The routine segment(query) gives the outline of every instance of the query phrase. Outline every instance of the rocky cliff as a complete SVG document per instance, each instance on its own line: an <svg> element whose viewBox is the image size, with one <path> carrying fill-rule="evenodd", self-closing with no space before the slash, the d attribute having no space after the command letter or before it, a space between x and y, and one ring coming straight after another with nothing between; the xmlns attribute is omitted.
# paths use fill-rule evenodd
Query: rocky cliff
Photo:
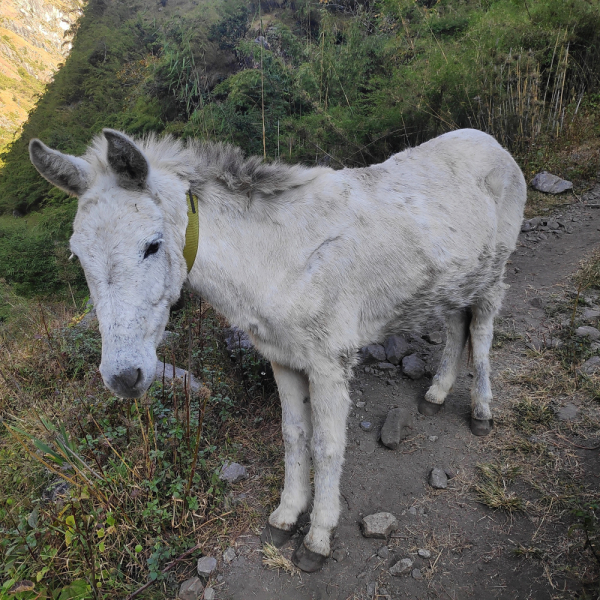
<svg viewBox="0 0 600 600"><path fill-rule="evenodd" d="M50 81L57 68L71 49L71 42L78 19L82 13L85 0L3 0L0 4L0 153L18 133L29 112L34 105L45 84Z"/></svg>

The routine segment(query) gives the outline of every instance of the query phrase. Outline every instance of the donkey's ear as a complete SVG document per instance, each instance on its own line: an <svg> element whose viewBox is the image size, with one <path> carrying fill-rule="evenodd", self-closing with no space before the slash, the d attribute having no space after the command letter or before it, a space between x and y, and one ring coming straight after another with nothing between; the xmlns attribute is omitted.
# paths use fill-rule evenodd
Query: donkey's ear
<svg viewBox="0 0 600 600"><path fill-rule="evenodd" d="M108 162L120 179L122 184L129 185L133 184L140 187L145 184L149 170L148 162L142 153L134 143L126 136L120 132L109 129L104 129L103 133L108 142Z"/></svg>
<svg viewBox="0 0 600 600"><path fill-rule="evenodd" d="M51 149L37 139L32 139L29 144L30 159L40 174L51 183L74 196L80 196L87 190L89 183L89 165L85 160Z"/></svg>

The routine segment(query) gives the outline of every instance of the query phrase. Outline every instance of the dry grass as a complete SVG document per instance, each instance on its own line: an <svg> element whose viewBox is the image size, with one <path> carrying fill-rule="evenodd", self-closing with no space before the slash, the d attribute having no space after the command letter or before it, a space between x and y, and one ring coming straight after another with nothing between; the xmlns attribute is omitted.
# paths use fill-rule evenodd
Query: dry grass
<svg viewBox="0 0 600 600"><path fill-rule="evenodd" d="M519 473L520 469L516 466L507 464L502 465L491 463L485 463L478 465L480 481L473 487L476 497L480 502L493 509L501 509L510 512L523 510L524 506L524 501L513 492L509 491L508 487Z"/></svg>
<svg viewBox="0 0 600 600"><path fill-rule="evenodd" d="M283 555L276 547L266 542L262 547L261 551L263 555L263 563L267 568L279 571L283 571L291 575L299 574L299 571L290 560Z"/></svg>

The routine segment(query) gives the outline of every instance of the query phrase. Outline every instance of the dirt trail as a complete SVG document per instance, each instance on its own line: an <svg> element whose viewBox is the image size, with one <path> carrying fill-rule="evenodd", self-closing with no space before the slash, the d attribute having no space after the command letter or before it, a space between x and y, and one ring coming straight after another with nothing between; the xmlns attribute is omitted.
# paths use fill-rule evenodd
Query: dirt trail
<svg viewBox="0 0 600 600"><path fill-rule="evenodd" d="M326 600L389 598L511 599L518 600L559 597L556 589L576 590L579 582L567 577L551 580L538 562L517 557L514 551L518 546L529 547L542 525L525 513L496 512L475 501L471 490L477 464L494 459L494 437L504 435L501 422L488 438L477 438L470 434L468 423L470 412L468 367L464 364L457 384L441 413L428 419L417 413L417 404L430 383L428 377L418 381L367 374L360 367L352 386L352 400L365 402L364 408L353 408L349 419L346 461L342 479L342 516L332 545L341 561L330 559L320 573L291 575L263 568L258 538L252 534L236 539L237 558L222 570L221 582L214 582L218 600ZM495 411L501 411L503 404L502 387L497 374L519 362L526 351L526 342L544 339L550 329L542 306L552 294L563 294L568 277L600 239L600 210L587 208L580 202L552 215L572 227L572 233L545 233L547 240L531 241L538 235L520 234L519 245L508 266L507 281L510 285L499 321L499 328L513 328L525 337L492 351L491 361L494 372ZM415 418L414 435L393 452L376 441L388 410L396 406L409 407ZM398 517L401 526L387 544L389 555L383 550L376 554L387 542L363 538L359 526L362 516L381 511L391 512ZM457 472L446 490L435 491L427 484L427 474L435 465ZM410 556L424 578L390 576L388 569L396 560ZM578 451L586 475L600 488L597 452ZM436 368L442 346L430 346L429 364ZM301 538L296 536L282 552L289 557ZM360 424L365 419L375 424L372 432L362 431ZM431 558L423 559L416 556L419 548L430 550Z"/></svg>

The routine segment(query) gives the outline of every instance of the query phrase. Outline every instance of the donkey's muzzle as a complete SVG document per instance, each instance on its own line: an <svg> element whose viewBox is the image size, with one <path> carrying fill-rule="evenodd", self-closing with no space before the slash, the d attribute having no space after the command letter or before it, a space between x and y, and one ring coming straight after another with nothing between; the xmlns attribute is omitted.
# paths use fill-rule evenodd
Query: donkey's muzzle
<svg viewBox="0 0 600 600"><path fill-rule="evenodd" d="M108 387L118 395L127 398L132 398L139 397L144 391L144 387L140 385L143 381L142 369L130 367L111 377L108 383Z"/></svg>

